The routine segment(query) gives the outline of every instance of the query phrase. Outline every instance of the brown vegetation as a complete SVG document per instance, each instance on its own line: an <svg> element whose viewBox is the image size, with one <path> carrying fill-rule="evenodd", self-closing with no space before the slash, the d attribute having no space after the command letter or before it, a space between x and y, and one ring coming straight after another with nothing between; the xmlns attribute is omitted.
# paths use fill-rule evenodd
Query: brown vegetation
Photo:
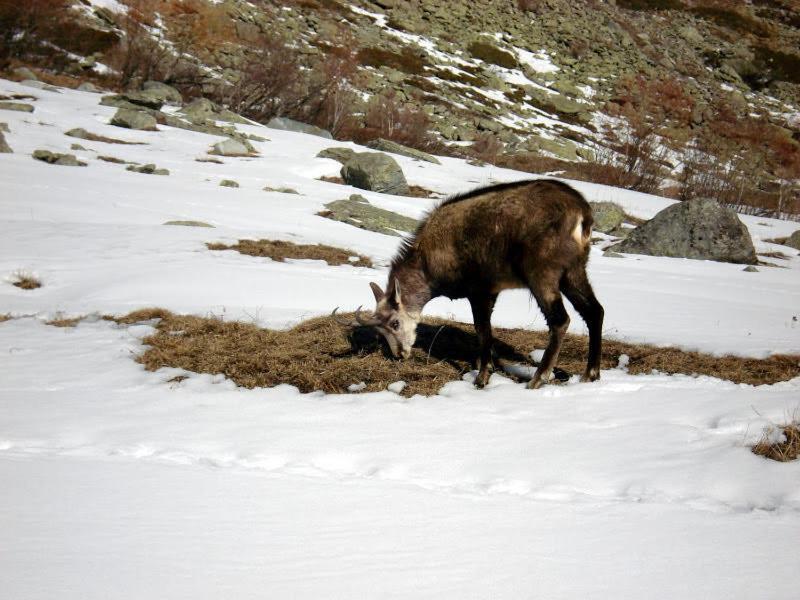
<svg viewBox="0 0 800 600"><path fill-rule="evenodd" d="M113 319L122 325L160 318L156 333L143 340L148 347L137 360L150 371L165 367L180 368L195 372L222 374L244 387L267 387L283 384L295 385L303 392L321 390L331 393L345 393L350 385L364 381L367 391L385 390L388 384L401 380L408 383L403 394L434 394L448 381L457 380L471 369L477 350L477 340L471 325L427 318L420 326L418 339L411 357L403 362L389 358L380 335L370 328L345 329L330 317L321 317L304 322L287 332L262 329L255 325L218 319L176 315L155 307ZM764 360L712 356L670 348L606 341L602 368L615 368L622 353L630 357L628 371L632 374L649 373L654 370L669 373L701 374L749 384L772 383L800 376L800 356L774 356ZM515 329L496 329L498 357L511 361L526 362L523 353L547 345L547 333ZM582 372L588 340L584 336L567 335L561 354L560 367L570 372Z"/></svg>
<svg viewBox="0 0 800 600"><path fill-rule="evenodd" d="M42 287L41 281L32 275L24 272L17 272L12 276L13 278L12 284L17 287L26 290L33 290Z"/></svg>
<svg viewBox="0 0 800 600"><path fill-rule="evenodd" d="M800 454L800 423L794 422L789 424L777 427L776 429L781 431L783 435L783 441L774 441L775 429L766 432L762 438L752 449L753 453L780 462L788 462L797 459Z"/></svg>
<svg viewBox="0 0 800 600"><path fill-rule="evenodd" d="M301 245L285 241L261 239L263 240L240 240L237 244L231 245L220 243L210 243L206 244L209 250L219 251L224 250L234 250L247 255L261 257L267 257L277 261L284 261L288 258L293 259L303 259L322 260L333 266L338 265L348 265L371 268L373 266L370 258L345 249L320 244L308 245ZM350 257L358 257L354 262Z"/></svg>
<svg viewBox="0 0 800 600"><path fill-rule="evenodd" d="M7 313L0 313L0 323L2 323L8 321L12 319L11 315Z"/></svg>
<svg viewBox="0 0 800 600"><path fill-rule="evenodd" d="M74 327L81 321L86 317L83 316L71 318L59 317L46 321L45 324L61 328L70 328Z"/></svg>

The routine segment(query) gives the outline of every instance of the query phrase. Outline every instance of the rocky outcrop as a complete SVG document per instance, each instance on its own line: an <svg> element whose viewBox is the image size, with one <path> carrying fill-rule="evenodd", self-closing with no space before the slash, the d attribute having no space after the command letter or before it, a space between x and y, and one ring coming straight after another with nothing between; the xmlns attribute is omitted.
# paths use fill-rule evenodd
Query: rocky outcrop
<svg viewBox="0 0 800 600"><path fill-rule="evenodd" d="M318 158L325 158L335 160L343 164L344 164L353 157L356 153L355 151L349 148L341 147L331 147L320 151L317 155Z"/></svg>
<svg viewBox="0 0 800 600"><path fill-rule="evenodd" d="M26 103L5 101L0 101L0 110L7 110L21 112L26 112L30 113L34 112L34 106Z"/></svg>
<svg viewBox="0 0 800 600"><path fill-rule="evenodd" d="M355 194L346 199L334 201L325 205L326 210L317 214L321 216L348 224L363 229L393 236L400 236L404 233L414 232L418 224L416 220L393 212L372 206L366 199L359 195Z"/></svg>
<svg viewBox="0 0 800 600"><path fill-rule="evenodd" d="M157 123L156 118L146 112L138 110L134 110L126 108L119 108L109 123L115 126L137 130L152 131L157 131Z"/></svg>
<svg viewBox="0 0 800 600"><path fill-rule="evenodd" d="M149 163L144 165L131 165L126 168L127 172L128 171L144 174L166 176L170 174L169 170L164 168L157 168L155 164Z"/></svg>
<svg viewBox="0 0 800 600"><path fill-rule="evenodd" d="M625 212L618 204L611 202L599 202L595 203L590 203L592 208L594 219L593 229L602 233L610 233L621 226L625 218Z"/></svg>
<svg viewBox="0 0 800 600"><path fill-rule="evenodd" d="M54 153L48 150L38 149L33 152L32 157L37 160L51 164L62 166L79 166L83 167L87 166L87 163L78 160L75 155L71 154Z"/></svg>
<svg viewBox="0 0 800 600"><path fill-rule="evenodd" d="M131 91L121 94L104 96L100 101L100 105L121 108L135 109L143 107L155 111L160 110L164 103L158 94L152 93L145 91Z"/></svg>
<svg viewBox="0 0 800 600"><path fill-rule="evenodd" d="M0 131L0 153L13 153L13 151L6 141L4 136L4 132Z"/></svg>
<svg viewBox="0 0 800 600"><path fill-rule="evenodd" d="M341 175L345 182L357 188L389 194L400 195L407 195L409 191L408 185L401 168L393 158L384 153L357 153L341 168Z"/></svg>
<svg viewBox="0 0 800 600"><path fill-rule="evenodd" d="M784 245L788 246L797 250L800 250L800 230L796 230L798 231L793 232L790 236L785 239Z"/></svg>
<svg viewBox="0 0 800 600"><path fill-rule="evenodd" d="M757 264L757 258L749 232L732 209L725 207L710 199L698 199L671 205L631 232L627 239L613 247L615 251L627 253L686 258L748 264Z"/></svg>
<svg viewBox="0 0 800 600"><path fill-rule="evenodd" d="M183 104L183 98L179 91L175 88L164 83L156 81L145 81L142 86L142 91L152 97L157 98L165 104L170 104L179 106Z"/></svg>

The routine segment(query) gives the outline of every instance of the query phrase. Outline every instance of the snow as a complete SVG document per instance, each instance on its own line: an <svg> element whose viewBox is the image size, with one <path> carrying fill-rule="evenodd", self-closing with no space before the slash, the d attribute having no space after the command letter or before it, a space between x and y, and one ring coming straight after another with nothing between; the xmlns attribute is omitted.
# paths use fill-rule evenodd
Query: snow
<svg viewBox="0 0 800 600"><path fill-rule="evenodd" d="M387 266L400 240L315 216L325 203L357 192L317 178L338 173L339 163L314 157L323 147L356 145L254 126L236 127L271 140L255 143L259 158L223 158L223 165L197 162L218 137L164 127L158 132L129 131L107 125L115 109L99 106L96 93L36 91L35 113L1 112L14 153L0 155L0 277L22 270L37 274L44 286L28 292L0 282L0 313L17 317L0 324L0 383L0 588L9 598L429 598L608 597L793 599L800 560L794 548L800 532L800 464L773 463L750 453L750 444L800 411L800 379L768 386L740 385L704 376L628 375L626 356L594 384L569 383L531 391L496 373L484 391L470 385L475 373L445 384L436 396L403 398L401 381L378 393L363 393L356 379L347 395L301 394L293 386L245 390L220 376L165 369L150 374L134 361L153 324L122 327L98 317L151 306L284 328L314 315L370 303L369 281L385 282ZM605 337L751 356L800 351L800 260L795 254L780 267L744 273L741 265L629 255L619 260L593 250L588 273L606 312ZM269 238L342 246L377 260L377 269L303 261L285 263L205 249L205 243L243 238ZM441 166L397 156L410 182L444 194L530 175L443 158ZM595 184L573 182L588 199L617 201L630 213L646 219L670 204L669 200ZM527 294L518 291L501 294L494 318L495 325L545 329L544 320ZM436 201L358 191L376 205L419 219ZM790 234L799 224L744 216L760 252L779 248L763 240ZM82 169L47 165L29 158L36 147L65 152L76 141L90 150L75 153L90 165ZM99 153L169 168L169 178L137 174L98 159ZM425 313L471 321L467 302L437 299ZM72 127L147 145L108 145L63 136ZM55 316L90 315L75 328L54 328L43 321ZM163 226L169 220L204 220L215 228ZM0 80L0 93L30 92L14 83ZM300 196L262 191L264 186L295 188ZM242 184L236 191L217 187L226 177ZM586 331L574 313L570 331Z"/></svg>

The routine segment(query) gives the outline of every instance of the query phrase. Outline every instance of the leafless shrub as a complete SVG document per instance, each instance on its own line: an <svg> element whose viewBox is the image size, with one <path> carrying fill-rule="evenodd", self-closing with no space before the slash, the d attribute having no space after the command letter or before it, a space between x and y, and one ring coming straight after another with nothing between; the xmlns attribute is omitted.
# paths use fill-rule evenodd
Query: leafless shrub
<svg viewBox="0 0 800 600"><path fill-rule="evenodd" d="M42 287L42 283L38 278L31 274L23 271L18 271L13 274L11 283L16 287L26 290L33 290Z"/></svg>

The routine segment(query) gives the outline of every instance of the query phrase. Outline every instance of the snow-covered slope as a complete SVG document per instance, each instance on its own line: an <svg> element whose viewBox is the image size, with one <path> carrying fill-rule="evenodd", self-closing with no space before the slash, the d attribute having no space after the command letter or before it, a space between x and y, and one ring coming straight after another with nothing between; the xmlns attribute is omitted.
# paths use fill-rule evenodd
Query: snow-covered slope
<svg viewBox="0 0 800 600"><path fill-rule="evenodd" d="M91 317L70 330L44 325L50 316L117 313L153 306L283 327L307 317L370 303L369 280L385 281L386 268L331 267L314 261L278 262L205 249L205 242L261 237L342 245L387 264L400 240L315 216L324 204L357 191L317 179L338 173L339 163L314 157L323 148L348 144L254 126L237 126L271 141L255 143L259 158L223 158L224 164L198 162L217 137L164 127L158 132L129 131L107 125L114 109L98 106L98 95L65 90L58 94L0 81L0 93L35 93L35 113L0 112L14 154L0 156L0 311L19 317L0 324L0 538L0 590L9 598L318 598L359 597L516 598L520 597L793 598L800 561L794 548L800 532L800 465L771 463L748 451L767 425L784 421L800 412L800 380L758 387L687 376L629 376L622 368L603 372L602 382L527 390L497 374L481 392L465 381L448 383L436 397L406 399L392 393L338 395L300 394L293 388L242 390L220 377L192 374L180 384L166 382L179 371L146 372L132 360L151 326L122 327ZM746 274L739 265L650 257L607 258L593 249L589 273L606 311L606 337L757 356L800 351L800 260ZM528 175L444 158L440 166L397 157L411 183L444 194ZM651 217L668 200L585 183L574 183L591 200L615 200L636 216ZM505 292L495 313L496 324L544 329L543 318L524 292ZM378 206L417 218L436 201L360 192ZM789 234L798 224L744 217L760 251L778 248L762 240ZM35 148L64 152L77 141L88 168L52 166L30 159ZM105 155L171 169L168 178L131 173L96 156ZM63 135L72 127L147 144L126 146L78 140ZM426 312L470 321L466 303L436 300ZM23 291L7 282L18 269L38 275L44 287ZM163 226L169 220L203 220L216 228ZM295 188L301 195L262 191L266 186ZM218 187L221 179L236 179L239 189Z"/></svg>

